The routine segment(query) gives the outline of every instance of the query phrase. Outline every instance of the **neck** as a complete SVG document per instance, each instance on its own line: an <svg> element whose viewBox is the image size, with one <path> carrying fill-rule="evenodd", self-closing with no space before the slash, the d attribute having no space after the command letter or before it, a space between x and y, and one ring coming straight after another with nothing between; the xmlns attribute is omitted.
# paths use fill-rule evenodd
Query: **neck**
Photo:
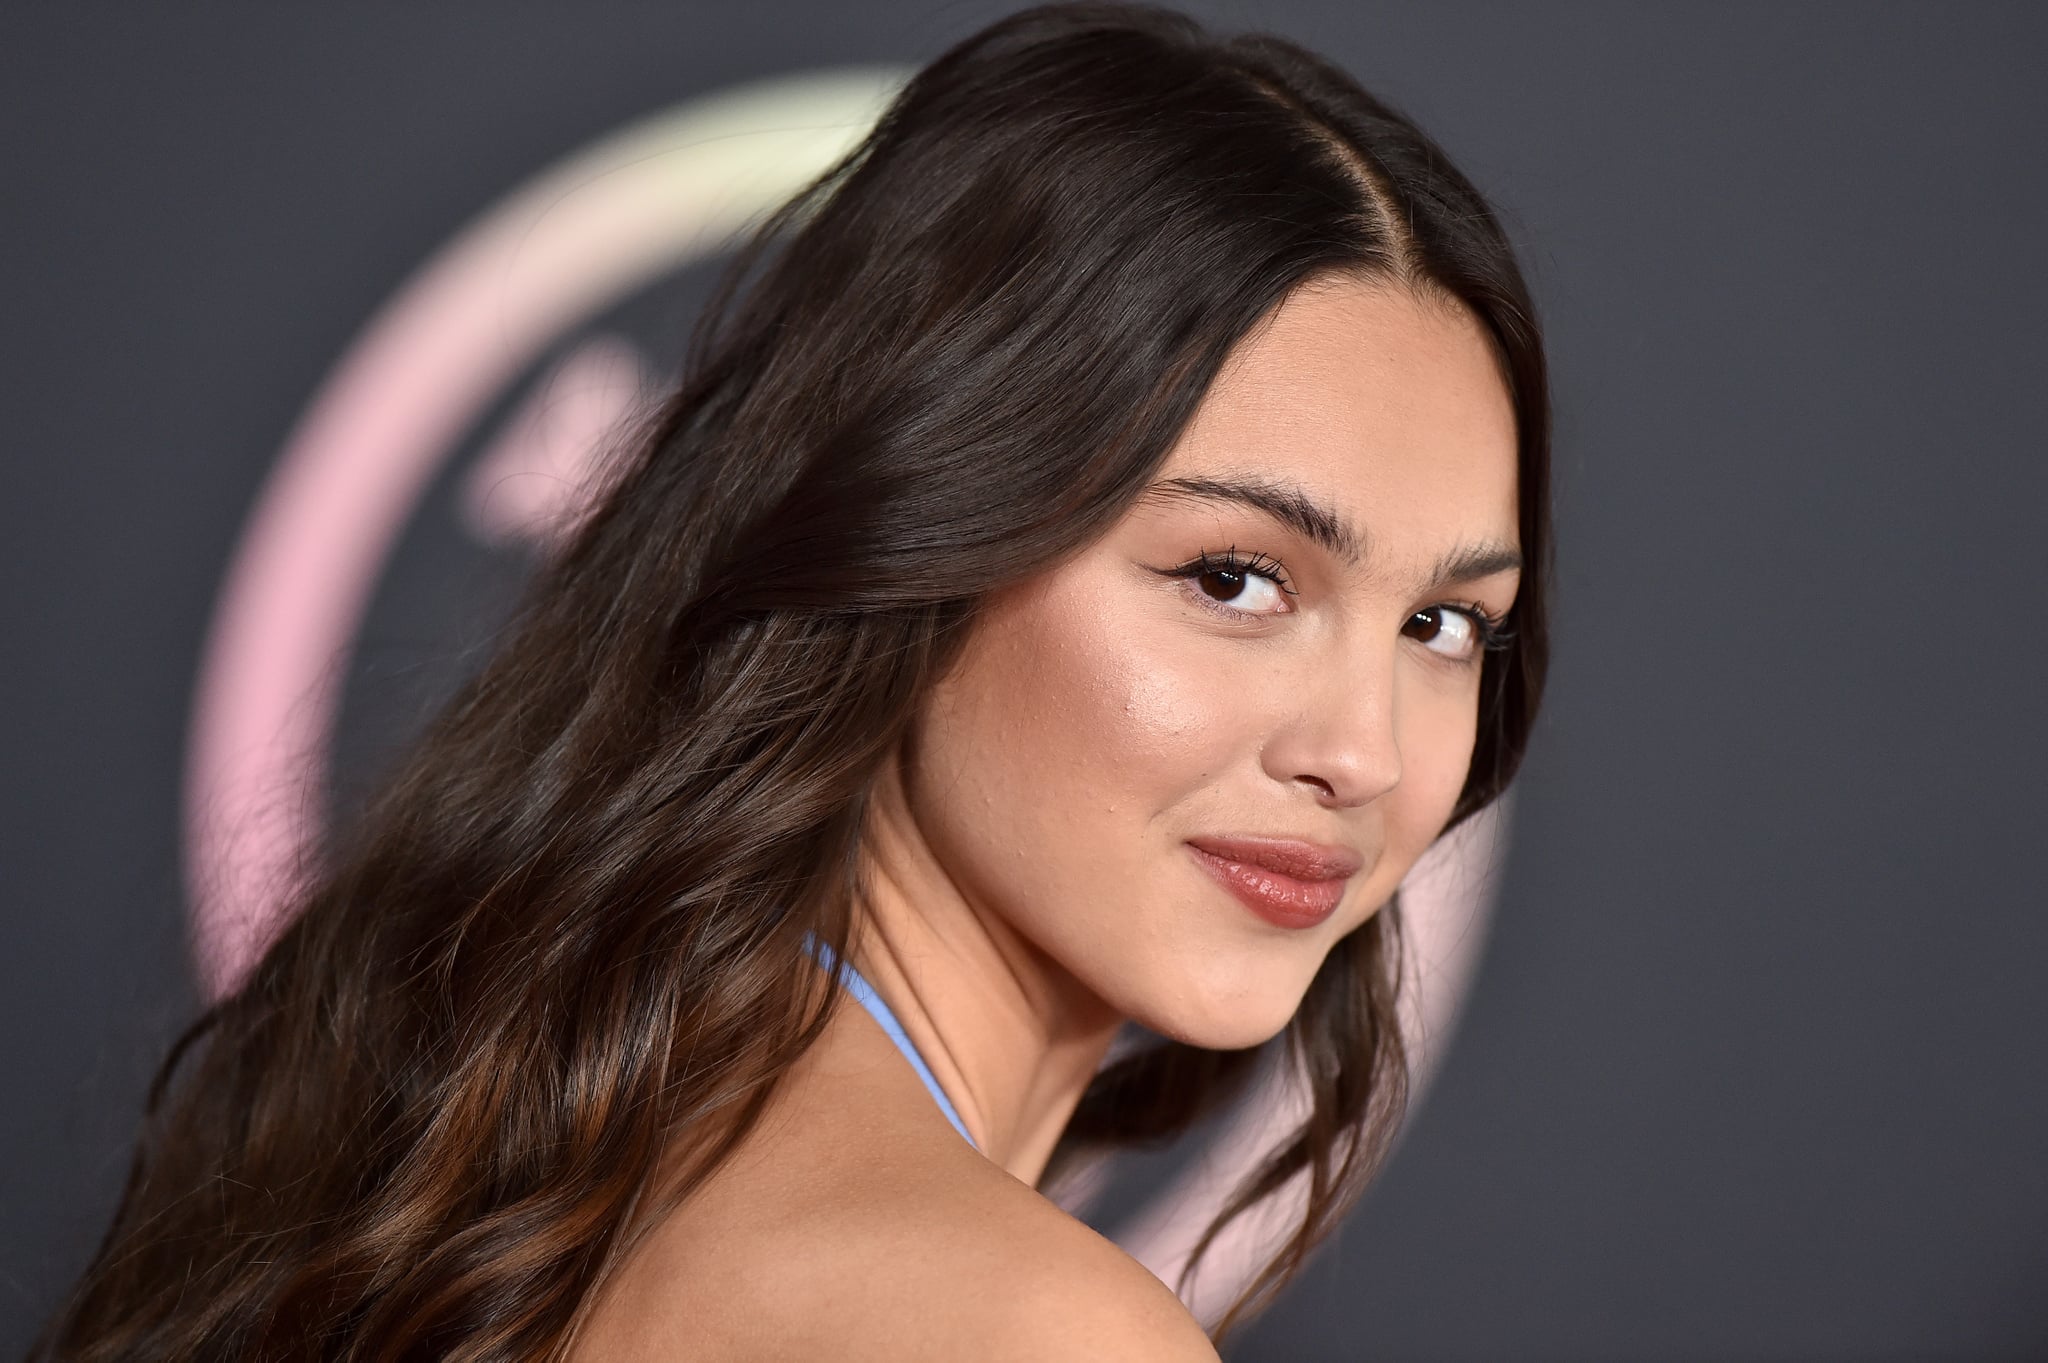
<svg viewBox="0 0 2048 1363"><path fill-rule="evenodd" d="M982 1152L1023 1182L1035 1185L1123 1019L1065 971L952 881L918 831L893 762L876 786L865 842L866 921L852 946L853 963L885 1000L953 1103Z"/></svg>

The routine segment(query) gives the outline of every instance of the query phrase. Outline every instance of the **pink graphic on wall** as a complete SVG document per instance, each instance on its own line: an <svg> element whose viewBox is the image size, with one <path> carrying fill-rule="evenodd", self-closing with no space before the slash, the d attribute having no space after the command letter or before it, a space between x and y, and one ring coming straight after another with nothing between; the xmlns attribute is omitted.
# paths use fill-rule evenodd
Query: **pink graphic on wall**
<svg viewBox="0 0 2048 1363"><path fill-rule="evenodd" d="M657 381L635 346L626 339L602 334L587 340L558 363L505 423L465 478L460 510L470 534L484 543L553 542L565 535L576 515L588 505L594 491L598 458L611 437L654 391Z"/></svg>
<svg viewBox="0 0 2048 1363"><path fill-rule="evenodd" d="M621 298L692 261L719 254L739 231L851 149L902 78L891 70L851 70L772 81L692 102L621 131L544 172L486 213L425 264L374 317L312 400L260 494L223 586L198 678L188 760L185 843L196 964L209 994L231 990L275 933L314 830L321 826L332 736L353 641L390 551L430 481L486 406L552 343ZM525 524L524 496L573 496L573 487L546 492L547 470L521 470L523 477L497 478L474 520L493 536ZM586 424L613 416L603 395L573 397Z"/></svg>
<svg viewBox="0 0 2048 1363"><path fill-rule="evenodd" d="M549 168L484 213L425 263L372 318L312 398L257 499L221 589L197 681L186 771L184 843L194 962L210 997L232 991L274 936L325 813L342 684L375 587L427 489L486 411L541 357L618 302L692 262L710 258L854 145L906 74L877 67L771 80L689 102L625 128ZM596 334L571 348L492 434L462 480L461 517L482 543L549 542L592 495L593 455L650 393L654 380L630 341ZM1419 1098L1447 1040L1481 943L1506 822L1491 810L1434 848L1404 884L1410 987L1405 1003ZM1300 1086L1281 1074L1177 1184L1117 1234L1118 1241L1169 1282L1226 1193L1299 1117ZM1252 1273L1281 1220L1240 1221L1214 1245L1189 1306L1210 1319ZM1101 1185L1103 1169L1083 1170L1053 1195L1078 1212Z"/></svg>

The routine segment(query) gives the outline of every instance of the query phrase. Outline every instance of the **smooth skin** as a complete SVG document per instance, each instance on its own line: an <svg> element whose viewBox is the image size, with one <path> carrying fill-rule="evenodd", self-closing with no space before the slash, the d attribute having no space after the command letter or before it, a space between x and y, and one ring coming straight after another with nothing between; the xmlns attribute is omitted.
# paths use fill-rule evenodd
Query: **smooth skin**
<svg viewBox="0 0 2048 1363"><path fill-rule="evenodd" d="M1149 490L1094 545L995 598L878 785L866 842L872 897L854 962L889 1003L972 1131L980 1154L960 1140L895 1047L859 1006L841 1006L738 1154L643 1241L595 1306L573 1357L595 1360L1121 1360L1184 1363L1218 1358L1196 1320L1147 1269L1034 1190L1058 1136L1124 1020L1206 1048L1252 1047L1284 1028L1329 949L1378 910L1450 817L1475 741L1482 616L1506 616L1519 585L1515 423L1497 361L1477 323L1459 305L1343 274L1298 287L1233 352ZM1184 840L1200 835L1290 837L1350 847L1365 860L1333 916L1313 928L1280 928L1250 912L1203 871ZM1231 486L1321 509L1320 519L1248 503Z"/></svg>

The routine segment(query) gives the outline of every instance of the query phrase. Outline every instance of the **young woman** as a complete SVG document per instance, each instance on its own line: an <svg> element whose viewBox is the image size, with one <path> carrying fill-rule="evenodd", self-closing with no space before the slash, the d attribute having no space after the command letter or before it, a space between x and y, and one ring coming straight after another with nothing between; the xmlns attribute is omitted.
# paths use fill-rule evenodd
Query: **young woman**
<svg viewBox="0 0 2048 1363"><path fill-rule="evenodd" d="M1404 1079L1394 1006L1396 887L1431 842L1501 794L1522 755L1544 676L1548 417L1541 337L1511 251L1484 200L1420 131L1325 62L1273 36L1216 37L1160 9L1088 4L1021 11L950 50L910 82L862 146L761 229L702 323L686 374L566 547L537 577L509 635L324 859L290 926L239 990L207 1013L165 1063L131 1181L106 1243L39 1350L57 1359L1206 1359L1213 1344L1166 1286L1035 1190L1056 1158L1177 1133L1240 1092L1265 1042L1283 1034L1312 1091L1313 1114L1224 1211L1219 1226L1302 1180L1308 1213L1222 1327L1258 1308L1360 1191L1399 1120ZM1130 1022L1155 1040L1109 1057Z"/></svg>

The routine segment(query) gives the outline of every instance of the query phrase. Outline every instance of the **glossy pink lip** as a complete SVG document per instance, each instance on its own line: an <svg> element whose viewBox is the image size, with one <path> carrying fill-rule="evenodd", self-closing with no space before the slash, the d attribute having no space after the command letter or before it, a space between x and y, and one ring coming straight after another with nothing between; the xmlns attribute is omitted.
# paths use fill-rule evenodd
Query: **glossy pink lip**
<svg viewBox="0 0 2048 1363"><path fill-rule="evenodd" d="M1249 908L1276 925L1293 928L1313 927L1328 918L1340 903L1348 881L1363 865L1362 858L1347 848L1292 839L1198 837L1187 841L1199 864Z"/></svg>

